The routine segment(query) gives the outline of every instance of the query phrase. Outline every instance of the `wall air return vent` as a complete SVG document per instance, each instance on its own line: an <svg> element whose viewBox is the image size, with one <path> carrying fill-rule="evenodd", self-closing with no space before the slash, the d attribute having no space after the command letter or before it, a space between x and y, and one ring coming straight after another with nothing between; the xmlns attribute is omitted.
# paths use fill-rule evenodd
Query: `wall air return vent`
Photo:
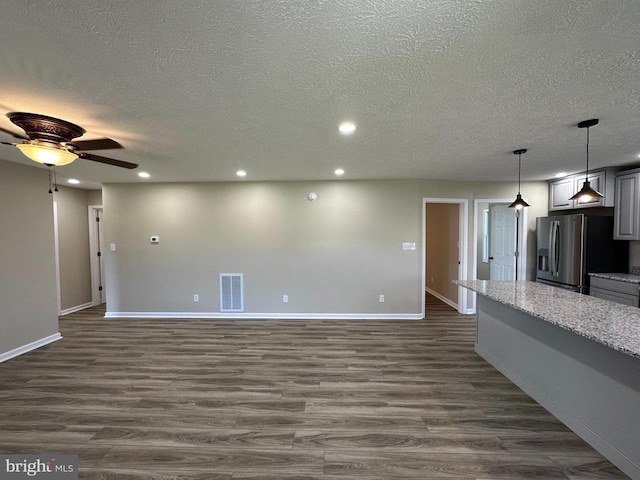
<svg viewBox="0 0 640 480"><path fill-rule="evenodd" d="M220 274L220 312L242 312L244 309L243 294L243 274Z"/></svg>

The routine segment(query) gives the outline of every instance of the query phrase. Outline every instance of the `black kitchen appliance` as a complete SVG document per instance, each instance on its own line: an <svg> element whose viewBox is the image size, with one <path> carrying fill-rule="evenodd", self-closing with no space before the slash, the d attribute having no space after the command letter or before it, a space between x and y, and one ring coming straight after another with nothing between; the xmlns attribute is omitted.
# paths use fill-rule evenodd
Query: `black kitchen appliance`
<svg viewBox="0 0 640 480"><path fill-rule="evenodd" d="M587 216L583 214L537 217L537 270L536 281L586 294L589 294L589 273L628 272L628 241L613 241L613 217L605 216Z"/></svg>

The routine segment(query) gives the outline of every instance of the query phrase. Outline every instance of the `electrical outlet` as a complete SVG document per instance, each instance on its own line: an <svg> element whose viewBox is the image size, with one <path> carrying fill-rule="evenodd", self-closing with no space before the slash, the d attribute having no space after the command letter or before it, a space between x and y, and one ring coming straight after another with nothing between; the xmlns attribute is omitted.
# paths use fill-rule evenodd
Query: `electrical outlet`
<svg viewBox="0 0 640 480"><path fill-rule="evenodd" d="M380 303L384 303L385 301L385 295L379 295L379 301Z"/></svg>
<svg viewBox="0 0 640 480"><path fill-rule="evenodd" d="M199 294L194 294L193 297L193 301L194 303L198 303L199 301Z"/></svg>
<svg viewBox="0 0 640 480"><path fill-rule="evenodd" d="M631 267L631 272L629 273L636 275L640 275L640 266L635 266L635 265Z"/></svg>
<svg viewBox="0 0 640 480"><path fill-rule="evenodd" d="M287 296L286 294L282 296L282 302L284 303L288 303L289 299L288 294Z"/></svg>

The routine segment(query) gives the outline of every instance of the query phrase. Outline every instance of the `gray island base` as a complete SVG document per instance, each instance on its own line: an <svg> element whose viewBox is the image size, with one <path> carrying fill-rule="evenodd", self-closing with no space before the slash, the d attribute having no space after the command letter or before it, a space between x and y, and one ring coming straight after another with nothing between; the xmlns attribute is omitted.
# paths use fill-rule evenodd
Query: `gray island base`
<svg viewBox="0 0 640 480"><path fill-rule="evenodd" d="M476 352L619 468L633 479L640 479L640 309L532 282L494 281L457 281L454 283L478 293Z"/></svg>

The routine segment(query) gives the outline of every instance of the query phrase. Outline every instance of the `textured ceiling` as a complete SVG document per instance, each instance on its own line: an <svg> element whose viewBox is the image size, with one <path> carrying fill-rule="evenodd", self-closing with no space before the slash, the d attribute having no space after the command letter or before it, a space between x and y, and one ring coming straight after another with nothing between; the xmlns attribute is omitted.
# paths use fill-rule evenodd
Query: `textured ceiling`
<svg viewBox="0 0 640 480"><path fill-rule="evenodd" d="M591 130L592 167L640 162L640 2L636 0L320 0L118 1L96 0L3 0L0 27L0 128L16 129L3 115L10 111L29 111L66 119L87 128L86 138L108 136L120 142L126 149L95 152L140 164L157 181L236 180L235 170L248 170L247 180L313 180L334 178L333 169L343 167L349 179L418 178L461 180L512 180L517 178L517 160L510 152L518 147L530 149L523 157L523 179L547 179L559 170L578 171L584 168L585 132L576 127L577 122L597 116L602 122ZM61 175L97 182L140 181L134 172L80 160L59 170ZM359 127L351 137L340 136L336 128L342 120L353 120ZM32 165L13 148L2 146L0 158ZM12 138L0 132L0 141Z"/></svg>

